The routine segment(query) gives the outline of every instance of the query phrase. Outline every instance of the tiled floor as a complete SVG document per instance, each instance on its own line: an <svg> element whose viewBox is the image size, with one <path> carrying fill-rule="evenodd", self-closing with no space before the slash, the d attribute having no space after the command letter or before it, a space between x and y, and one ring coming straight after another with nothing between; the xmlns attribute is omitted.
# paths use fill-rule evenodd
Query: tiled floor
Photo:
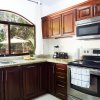
<svg viewBox="0 0 100 100"><path fill-rule="evenodd" d="M44 95L43 95L37 98L31 100L62 100L55 97L50 94L46 94Z"/></svg>

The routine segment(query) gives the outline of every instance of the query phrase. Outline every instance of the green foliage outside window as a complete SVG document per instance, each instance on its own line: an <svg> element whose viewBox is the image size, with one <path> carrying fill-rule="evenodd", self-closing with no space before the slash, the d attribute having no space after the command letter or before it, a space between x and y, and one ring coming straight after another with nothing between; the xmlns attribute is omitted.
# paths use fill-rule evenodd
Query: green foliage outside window
<svg viewBox="0 0 100 100"><path fill-rule="evenodd" d="M8 51L9 49L10 48L11 54L17 54L30 53L30 50L34 55L35 49L35 26L31 23L26 20L26 19L21 16L20 16L15 13L10 12L6 11L0 11L0 52L1 56L3 54L7 54L10 52ZM8 23L6 24L1 22L1 21L8 22L10 23L8 25ZM8 45L9 45L8 43L8 39L10 42L10 47ZM6 50L2 50L3 47ZM7 27L9 26L10 28ZM10 39L9 37L10 35Z"/></svg>

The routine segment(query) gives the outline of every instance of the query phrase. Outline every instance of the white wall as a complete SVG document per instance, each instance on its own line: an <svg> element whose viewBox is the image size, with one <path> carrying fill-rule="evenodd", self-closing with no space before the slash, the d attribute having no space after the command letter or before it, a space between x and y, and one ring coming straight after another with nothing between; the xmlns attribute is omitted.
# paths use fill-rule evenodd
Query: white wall
<svg viewBox="0 0 100 100"><path fill-rule="evenodd" d="M30 2L26 0L0 0L0 9L7 10L9 10L17 13L20 14L25 17L29 20L35 24L36 28L36 54L40 54L43 53L43 42L42 38L41 25L41 13L40 9L41 11L41 7L38 3L38 5L32 2Z"/></svg>
<svg viewBox="0 0 100 100"><path fill-rule="evenodd" d="M44 54L51 54L51 56L54 52L54 47L55 45L59 45L59 51L62 52L67 52L68 53L70 57L77 58L78 58L78 51L80 46L81 48L81 44L84 42L82 41L79 42L79 40L75 40L75 38L73 37L69 37L67 38L53 39L44 39Z"/></svg>
<svg viewBox="0 0 100 100"><path fill-rule="evenodd" d="M67 52L71 58L75 59L79 58L79 54L81 56L80 52L85 49L94 48L99 48L100 50L100 39L90 40L77 40L73 37L69 37L67 38L53 39L46 39L42 40L44 41L44 47L43 45L44 49L44 54L51 54L51 56L54 52L54 47L55 45L59 45L59 51L62 52Z"/></svg>

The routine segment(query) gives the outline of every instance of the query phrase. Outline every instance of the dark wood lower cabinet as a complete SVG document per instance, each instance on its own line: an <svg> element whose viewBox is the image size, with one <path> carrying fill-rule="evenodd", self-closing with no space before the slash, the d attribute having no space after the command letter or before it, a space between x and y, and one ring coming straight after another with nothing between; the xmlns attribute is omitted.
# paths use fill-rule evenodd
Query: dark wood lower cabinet
<svg viewBox="0 0 100 100"><path fill-rule="evenodd" d="M4 91L5 95L4 93L5 99L6 100L23 100L22 95L22 79L21 75L22 71L20 67L16 66L18 67L9 67L4 69Z"/></svg>
<svg viewBox="0 0 100 100"><path fill-rule="evenodd" d="M30 100L36 97L46 93L49 93L58 97L62 99L62 100L66 100L67 98L67 66L63 64L46 63L46 62L44 63L30 64L21 66L5 67L7 68L0 69L0 100Z"/></svg>
<svg viewBox="0 0 100 100"><path fill-rule="evenodd" d="M3 81L3 71L4 70L0 69L0 100L4 100L4 94Z"/></svg>
<svg viewBox="0 0 100 100"><path fill-rule="evenodd" d="M48 76L48 92L53 95L58 97L59 98L63 100L67 100L67 65L63 64L48 63L47 67L48 69L47 68Z"/></svg>
<svg viewBox="0 0 100 100"><path fill-rule="evenodd" d="M48 68L47 73L48 71L48 92L52 94L53 95L54 95L63 100L67 100L67 65L63 64L60 64L48 63L47 68Z"/></svg>
<svg viewBox="0 0 100 100"><path fill-rule="evenodd" d="M47 68L48 66L48 71L47 69L48 75L48 92L54 95L55 95L55 64L51 63L48 63Z"/></svg>
<svg viewBox="0 0 100 100"><path fill-rule="evenodd" d="M40 63L38 64L34 64L26 66L23 68L23 95L24 93L23 97L24 95L24 100L28 100L40 95L41 95L47 92L47 65L46 67L44 63Z"/></svg>
<svg viewBox="0 0 100 100"><path fill-rule="evenodd" d="M28 65L24 67L23 70L23 92L24 100L28 100L36 96L37 96L39 85L39 81L38 77L39 79L38 74L38 66L36 65Z"/></svg>
<svg viewBox="0 0 100 100"><path fill-rule="evenodd" d="M56 93L55 91L56 96L62 99L63 100L67 100L67 65L63 64L56 64L55 67L55 89Z"/></svg>
<svg viewBox="0 0 100 100"><path fill-rule="evenodd" d="M40 72L39 78L40 76L39 89L39 93L38 94L40 95L46 93L47 93L47 87L48 89L47 85L47 81L48 77L47 78L48 72L47 71L48 67L47 69L47 64L45 63L41 63L39 64L38 65L39 69L40 68L39 74Z"/></svg>

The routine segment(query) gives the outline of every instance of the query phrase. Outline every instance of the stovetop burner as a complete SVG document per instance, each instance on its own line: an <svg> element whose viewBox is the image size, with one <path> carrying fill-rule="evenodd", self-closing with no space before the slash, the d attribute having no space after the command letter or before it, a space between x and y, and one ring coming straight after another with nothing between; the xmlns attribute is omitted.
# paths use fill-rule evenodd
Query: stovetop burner
<svg viewBox="0 0 100 100"><path fill-rule="evenodd" d="M91 68L100 69L100 56L83 56L83 59L82 60L70 62L68 65L72 65L82 67L86 67Z"/></svg>

